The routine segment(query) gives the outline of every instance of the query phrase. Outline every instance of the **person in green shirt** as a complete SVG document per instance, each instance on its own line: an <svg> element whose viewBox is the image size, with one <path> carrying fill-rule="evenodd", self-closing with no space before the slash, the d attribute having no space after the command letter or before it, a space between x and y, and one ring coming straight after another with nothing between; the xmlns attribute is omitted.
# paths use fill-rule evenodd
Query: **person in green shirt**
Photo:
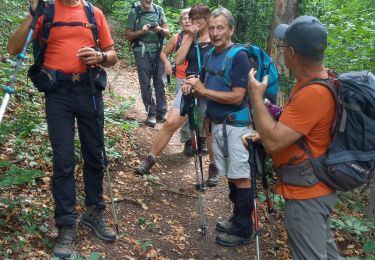
<svg viewBox="0 0 375 260"><path fill-rule="evenodd" d="M165 121L165 116L167 109L165 90L165 85L166 77L163 63L159 57L162 46L162 42L164 37L169 35L169 29L163 9L159 6L154 4L152 0L141 0L139 4L129 12L125 34L126 39L131 42L134 53L141 90L142 100L145 106L147 113L147 118L145 122L149 126L154 127L157 121L161 123ZM152 78L155 91L156 104L152 95L151 82Z"/></svg>

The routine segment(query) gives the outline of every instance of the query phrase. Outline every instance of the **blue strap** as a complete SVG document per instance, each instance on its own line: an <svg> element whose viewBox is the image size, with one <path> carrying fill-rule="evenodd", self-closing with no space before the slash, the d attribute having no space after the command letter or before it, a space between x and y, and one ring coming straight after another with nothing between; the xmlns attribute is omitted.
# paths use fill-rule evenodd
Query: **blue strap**
<svg viewBox="0 0 375 260"><path fill-rule="evenodd" d="M200 74L202 66L201 63L200 51L199 46L199 33L197 33L196 36L196 41L195 45L197 52L198 68L198 74Z"/></svg>
<svg viewBox="0 0 375 260"><path fill-rule="evenodd" d="M93 25L91 28L93 35L95 44L99 49L99 34L96 20L95 18L93 5L87 1L84 1L84 4L86 15L90 24Z"/></svg>

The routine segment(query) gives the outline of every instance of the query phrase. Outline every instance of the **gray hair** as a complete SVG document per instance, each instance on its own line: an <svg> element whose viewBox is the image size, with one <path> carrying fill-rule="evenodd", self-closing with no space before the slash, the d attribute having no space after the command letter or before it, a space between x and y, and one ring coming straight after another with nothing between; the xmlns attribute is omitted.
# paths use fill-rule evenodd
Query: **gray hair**
<svg viewBox="0 0 375 260"><path fill-rule="evenodd" d="M182 17L187 14L188 14L191 8L184 8L186 9L182 9L180 13L179 20L181 24Z"/></svg>
<svg viewBox="0 0 375 260"><path fill-rule="evenodd" d="M235 24L234 18L231 12L227 9L223 7L221 7L216 9L211 13L211 17L213 17L215 18L221 15L225 17L227 19L229 28L233 28Z"/></svg>

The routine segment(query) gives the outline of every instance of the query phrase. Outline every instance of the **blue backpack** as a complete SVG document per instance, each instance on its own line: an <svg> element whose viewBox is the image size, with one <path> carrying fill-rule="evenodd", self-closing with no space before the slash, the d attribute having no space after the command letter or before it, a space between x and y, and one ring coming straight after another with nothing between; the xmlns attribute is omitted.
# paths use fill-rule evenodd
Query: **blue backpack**
<svg viewBox="0 0 375 260"><path fill-rule="evenodd" d="M335 98L336 104L336 117L332 129L332 141L326 155L321 158L313 158L304 138L297 142L308 156L314 169L314 173L318 179L335 189L341 191L348 191L367 183L373 175L375 170L375 76L371 72L366 71L350 72L338 75L338 76L331 74L329 79L316 78L303 85L303 88L316 83L321 84L327 87Z"/></svg>
<svg viewBox="0 0 375 260"><path fill-rule="evenodd" d="M231 83L230 74L232 66L233 58L239 51L245 51L248 55L250 62L253 67L257 68L256 79L261 82L264 76L269 75L268 85L266 90L265 97L275 104L277 96L279 89L279 74L276 66L271 57L263 50L259 47L254 45L250 45L234 44L232 48L227 52L226 56L223 61L220 71L216 72L223 77L226 85L230 87ZM210 60L215 49L213 47L208 53L205 60L204 64L209 64Z"/></svg>

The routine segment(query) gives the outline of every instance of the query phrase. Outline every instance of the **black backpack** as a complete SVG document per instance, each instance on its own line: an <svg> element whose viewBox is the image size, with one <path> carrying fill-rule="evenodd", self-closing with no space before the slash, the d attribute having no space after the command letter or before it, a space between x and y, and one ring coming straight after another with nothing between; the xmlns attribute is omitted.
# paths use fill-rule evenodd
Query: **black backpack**
<svg viewBox="0 0 375 260"><path fill-rule="evenodd" d="M57 81L60 79L69 79L76 80L70 76L55 70L49 70L42 67L44 60L45 52L47 48L47 40L50 33L51 27L60 26L79 26L89 28L91 29L96 49L100 51L99 42L99 33L94 13L94 8L92 4L87 1L83 1L86 15L88 19L88 23L78 22L79 21L67 22L53 22L53 19L55 11L54 1L50 0L44 6L43 12L44 16L42 25L40 38L36 37L33 41L34 64L28 69L28 76L31 80L36 88L41 92L46 92L54 90L58 86ZM94 81L95 86L100 90L104 90L107 84L107 78L105 70L100 67L92 68Z"/></svg>
<svg viewBox="0 0 375 260"><path fill-rule="evenodd" d="M329 79L316 78L306 83L303 87L317 83L326 86L331 92L335 98L336 102L336 117L332 129L332 141L326 155L322 158L314 159L303 137L299 143L311 160L314 170L314 172L318 179L333 188L340 191L348 191L360 186L360 185L368 183L375 170L375 76L371 72L365 71L358 72L349 72L336 76L332 74Z"/></svg>

